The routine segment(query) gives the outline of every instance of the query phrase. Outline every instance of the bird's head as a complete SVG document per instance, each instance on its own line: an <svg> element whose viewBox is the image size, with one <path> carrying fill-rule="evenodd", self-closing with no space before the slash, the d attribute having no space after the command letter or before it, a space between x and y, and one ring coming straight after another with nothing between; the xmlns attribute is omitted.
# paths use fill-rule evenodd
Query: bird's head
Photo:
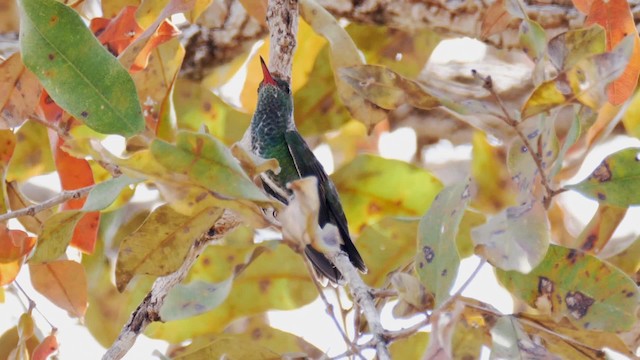
<svg viewBox="0 0 640 360"><path fill-rule="evenodd" d="M260 57L261 64L263 73L263 80L260 84L257 92L261 95L282 96L291 97L291 91L288 82L277 77L272 75L264 61L262 57Z"/></svg>

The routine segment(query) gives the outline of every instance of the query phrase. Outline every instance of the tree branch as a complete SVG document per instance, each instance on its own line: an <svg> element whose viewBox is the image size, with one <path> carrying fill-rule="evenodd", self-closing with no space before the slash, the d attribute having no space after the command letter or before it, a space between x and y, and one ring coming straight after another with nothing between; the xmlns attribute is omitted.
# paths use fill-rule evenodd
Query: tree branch
<svg viewBox="0 0 640 360"><path fill-rule="evenodd" d="M360 306L366 319L375 344L378 359L383 360L391 359L385 336L385 331L381 323L380 316L375 306L373 297L369 287L364 283L355 267L351 263L346 253L342 251L338 250L326 254L328 258L336 267L340 271L349 287L351 293L354 299Z"/></svg>
<svg viewBox="0 0 640 360"><path fill-rule="evenodd" d="M0 221L5 221L9 219L25 216L33 216L37 213L65 202L72 199L79 199L85 197L95 186L95 184L86 187L74 190L65 190L56 196L44 202L26 207L22 209L6 213L0 215Z"/></svg>
<svg viewBox="0 0 640 360"><path fill-rule="evenodd" d="M193 243L185 260L177 271L168 275L158 278L154 283L151 290L130 317L117 339L107 351L102 358L104 360L121 359L129 350L133 345L138 337L150 323L161 320L159 313L166 297L170 290L184 279L195 262L200 255L210 243L220 239L240 224L240 219L228 209L223 214L216 222L209 233L213 231L213 235L204 234Z"/></svg>
<svg viewBox="0 0 640 360"><path fill-rule="evenodd" d="M298 29L298 0L269 0L267 8L267 22L270 34L270 58L269 65L271 72L290 83L291 79L293 54L296 46L296 36Z"/></svg>

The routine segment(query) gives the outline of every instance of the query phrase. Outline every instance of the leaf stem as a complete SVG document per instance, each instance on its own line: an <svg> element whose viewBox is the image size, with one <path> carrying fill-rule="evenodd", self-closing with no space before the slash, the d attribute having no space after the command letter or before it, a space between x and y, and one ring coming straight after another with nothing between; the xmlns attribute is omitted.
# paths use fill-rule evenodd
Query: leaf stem
<svg viewBox="0 0 640 360"><path fill-rule="evenodd" d="M36 303L26 292L19 284L17 280L16 279L13 283L18 290L25 296L29 304L28 308L30 312L34 308L50 326L52 330L50 331L55 332L57 331L57 327L53 325L43 313L37 308L37 304Z"/></svg>
<svg viewBox="0 0 640 360"><path fill-rule="evenodd" d="M546 210L548 209L554 196L566 190L564 189L556 190L552 189L544 169L542 162L542 157L538 148L536 151L527 138L519 127L519 122L511 117L504 103L494 88L491 76L482 77L475 69L471 70L473 76L483 82L483 86L491 95L498 105L504 116L499 116L497 117L514 130L532 157L540 175L540 181L545 190L546 194L543 199L543 204Z"/></svg>

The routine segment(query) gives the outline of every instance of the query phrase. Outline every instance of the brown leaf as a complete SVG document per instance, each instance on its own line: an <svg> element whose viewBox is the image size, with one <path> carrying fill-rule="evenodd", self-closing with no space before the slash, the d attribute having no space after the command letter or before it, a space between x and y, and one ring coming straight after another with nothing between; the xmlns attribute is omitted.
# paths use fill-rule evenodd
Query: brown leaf
<svg viewBox="0 0 640 360"><path fill-rule="evenodd" d="M34 74L27 70L22 62L19 52L10 57L0 65L0 128L12 128L21 125L29 116L33 114L42 90L42 86Z"/></svg>

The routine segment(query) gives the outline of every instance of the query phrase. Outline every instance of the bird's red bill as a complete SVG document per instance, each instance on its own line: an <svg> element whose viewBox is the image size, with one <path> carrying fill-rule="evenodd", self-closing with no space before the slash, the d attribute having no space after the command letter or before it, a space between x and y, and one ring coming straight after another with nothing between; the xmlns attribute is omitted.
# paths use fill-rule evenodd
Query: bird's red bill
<svg viewBox="0 0 640 360"><path fill-rule="evenodd" d="M277 85L275 80L273 78L262 57L260 57L261 64L264 78L262 82L266 84Z"/></svg>

